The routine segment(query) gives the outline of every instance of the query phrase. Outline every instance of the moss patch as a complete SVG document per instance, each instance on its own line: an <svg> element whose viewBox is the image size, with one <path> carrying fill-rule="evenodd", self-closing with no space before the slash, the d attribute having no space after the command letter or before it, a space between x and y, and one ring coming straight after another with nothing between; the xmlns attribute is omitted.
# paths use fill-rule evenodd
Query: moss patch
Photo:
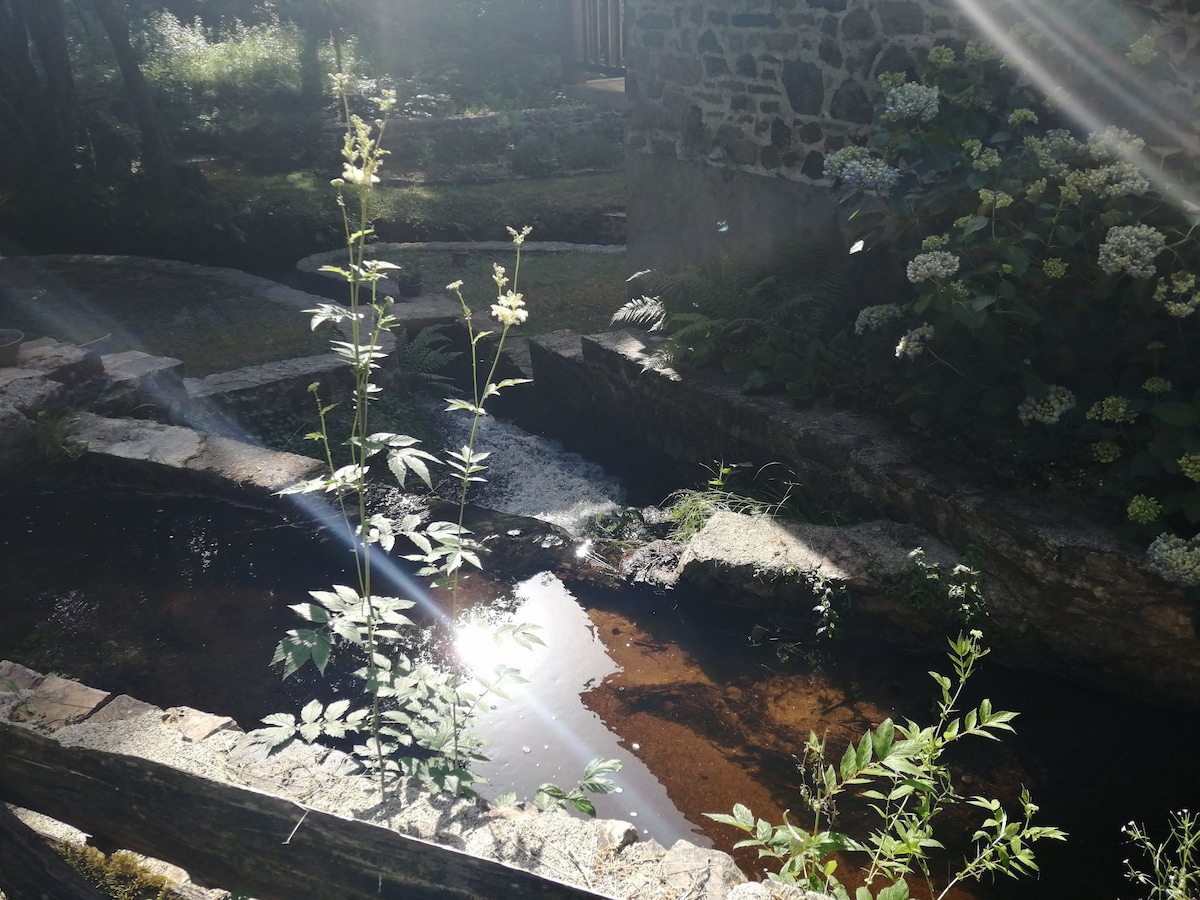
<svg viewBox="0 0 1200 900"><path fill-rule="evenodd" d="M134 854L124 851L118 851L108 856L92 847L63 843L56 848L58 852L87 882L115 900L165 900L173 896L170 881L146 869Z"/></svg>

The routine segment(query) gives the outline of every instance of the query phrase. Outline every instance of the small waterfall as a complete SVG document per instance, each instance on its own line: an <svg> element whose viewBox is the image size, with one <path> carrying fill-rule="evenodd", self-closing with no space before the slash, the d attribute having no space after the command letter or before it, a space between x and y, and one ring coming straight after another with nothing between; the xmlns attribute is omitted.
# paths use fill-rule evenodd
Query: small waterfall
<svg viewBox="0 0 1200 900"><path fill-rule="evenodd" d="M623 485L599 466L564 448L555 441L527 433L511 423L487 415L480 420L475 451L492 453L484 462L488 468L483 474L487 482L476 486L471 493L471 501L506 513L536 518L556 525L578 537L586 521L594 516L614 510L624 503L625 491ZM439 413L439 425L444 430L447 446L460 447L468 440L471 418L463 412Z"/></svg>

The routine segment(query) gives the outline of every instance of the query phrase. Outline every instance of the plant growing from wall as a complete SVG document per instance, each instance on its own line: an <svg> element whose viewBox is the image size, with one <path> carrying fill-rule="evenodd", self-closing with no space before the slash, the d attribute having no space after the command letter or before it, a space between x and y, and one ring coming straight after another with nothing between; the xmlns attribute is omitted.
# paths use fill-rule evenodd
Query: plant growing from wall
<svg viewBox="0 0 1200 900"><path fill-rule="evenodd" d="M884 98L869 145L845 148L826 156L825 170L849 209L851 237L891 246L904 264L910 294L871 299L844 340L844 368L861 372L857 386L884 408L903 412L910 426L959 443L1021 478L1072 479L1080 496L1103 497L1129 521L1124 530L1147 538L1169 526L1194 530L1200 519L1200 372L1193 363L1199 345L1200 245L1195 239L1200 207L1175 198L1194 196L1198 183L1175 148L1151 147L1130 132L1112 126L1080 137L1061 127L1055 102L1037 97L1020 82L1012 62L972 43L961 58L948 47L933 47L919 82L891 73L879 77ZM1191 569L1174 570L1170 554L1160 556L1162 574L1186 585Z"/></svg>
<svg viewBox="0 0 1200 900"><path fill-rule="evenodd" d="M386 354L381 336L396 323L390 312L392 300L379 290L379 283L397 265L367 257L372 193L385 152L381 147L384 118L371 125L349 111L343 78L336 82L348 122L342 178L335 180L344 217L347 264L325 268L348 281L350 305L323 304L312 311L314 327L333 322L349 325L350 339L331 342L353 373L352 418L346 445L351 460L346 465L335 462L329 417L334 405L324 403L313 384L320 428L309 436L322 447L328 471L282 493L330 495L352 541L355 583L311 592L312 601L291 607L308 625L289 632L280 643L273 662L282 664L285 679L310 662L324 672L336 647L350 647L359 667L351 674L362 683L367 705L356 708L350 699L340 699L326 705L313 699L296 715L282 712L266 717L254 738L275 749L297 739L363 737L353 750L376 775L382 794L391 775L412 775L440 790L471 796L471 765L486 758L473 727L485 699L503 694L505 684L523 681L515 668L501 664L487 675L415 660L404 649L406 636L415 625L406 613L416 605L412 599L377 595L374 590L376 554L390 552L401 537L417 549L406 558L422 564L418 574L450 586L452 612L458 612L457 590L464 566L481 567L482 544L462 525L470 485L483 480L485 454L475 451L476 429L488 399L523 380L492 380L510 328L527 318L522 296L517 290L521 246L530 229L511 230L517 260L511 284L502 266L493 266L498 298L490 310L501 327L485 382L479 379L478 349L491 332L476 329L457 282L447 288L458 293L470 336L473 366L473 398L448 400L448 409L468 411L473 420L467 444L441 459L419 448L411 436L373 430L372 405L382 388L375 382ZM431 465L447 464L460 486L457 522L423 521L415 513L395 522L366 508L366 487L370 462L381 456L402 486L411 472L432 489ZM528 625L507 624L494 635L526 648L542 642ZM602 775L619 767L615 761L596 761L590 785L606 791L612 787ZM395 98L385 94L379 105L384 116Z"/></svg>
<svg viewBox="0 0 1200 900"><path fill-rule="evenodd" d="M940 900L960 882L998 873L1014 878L1037 873L1033 844L1041 840L1063 840L1067 836L1055 827L1032 824L1038 808L1023 789L1020 815L1011 819L998 800L981 796L966 798L957 793L943 755L955 743L969 736L997 740L1018 714L994 709L988 699L961 715L958 706L965 686L986 653L977 630L949 641L954 677L930 672L940 691L935 724L923 727L910 720L900 725L889 718L848 746L836 766L828 762L825 742L812 732L803 749L803 771L807 781L801 795L811 823L808 827L787 821L777 826L756 817L741 803L729 814L707 814L714 820L737 828L751 835L734 846L756 848L760 857L778 860L781 869L770 878L846 899L850 894L835 875L837 864L833 854L864 854L863 886L856 891L855 900L907 900L912 878L925 882L931 896ZM972 837L973 849L938 890L932 876L937 851L944 848L934 833L934 820L949 807L962 804L981 809L980 822ZM860 839L832 828L838 796L859 787L879 821L878 827Z"/></svg>

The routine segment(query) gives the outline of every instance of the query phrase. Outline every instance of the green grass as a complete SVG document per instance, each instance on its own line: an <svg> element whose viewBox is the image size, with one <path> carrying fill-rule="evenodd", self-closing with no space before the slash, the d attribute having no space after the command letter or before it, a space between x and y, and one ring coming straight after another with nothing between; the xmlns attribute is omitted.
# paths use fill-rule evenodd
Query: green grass
<svg viewBox="0 0 1200 900"><path fill-rule="evenodd" d="M43 337L79 344L111 335L107 343L113 352L134 350L181 359L189 376L200 376L255 364L328 352L327 336L312 334L307 317L295 309L233 290L224 279L199 273L159 272L135 263L107 262L64 264L38 260L37 286L23 290L0 286L0 322L24 332L27 340Z"/></svg>
<svg viewBox="0 0 1200 900"><path fill-rule="evenodd" d="M625 302L625 253L545 252L523 250L518 285L530 314L528 321L513 333L529 335L564 329L588 334L606 330L613 312ZM496 297L492 265L496 263L504 266L509 277L513 274L514 252L470 251L466 267L453 267L449 250L407 251L384 255L389 261L410 265L415 260L420 262L425 292L432 293L457 280L463 280L463 294L473 311L485 316Z"/></svg>

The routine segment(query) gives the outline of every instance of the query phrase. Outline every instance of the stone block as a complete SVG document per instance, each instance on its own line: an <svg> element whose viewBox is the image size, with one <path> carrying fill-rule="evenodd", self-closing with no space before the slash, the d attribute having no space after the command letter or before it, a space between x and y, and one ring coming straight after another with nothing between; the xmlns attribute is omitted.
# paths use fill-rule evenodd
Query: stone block
<svg viewBox="0 0 1200 900"><path fill-rule="evenodd" d="M170 708L162 713L162 721L165 726L180 732L186 742L196 743L204 740L221 731L241 732L240 726L231 718L203 712L184 706Z"/></svg>
<svg viewBox="0 0 1200 900"><path fill-rule="evenodd" d="M108 418L89 413L81 413L76 421L74 438L87 446L89 452L131 460L156 463L173 468L182 468L203 450L204 438L191 429L126 418Z"/></svg>
<svg viewBox="0 0 1200 900"><path fill-rule="evenodd" d="M102 364L97 356L77 346L56 341L50 337L23 342L20 348L18 361L21 368L38 372L62 384L75 384L100 375L102 371Z"/></svg>
<svg viewBox="0 0 1200 900"><path fill-rule="evenodd" d="M18 690L32 690L45 679L43 675L24 666L8 660L0 660L0 692L11 692L14 686Z"/></svg>
<svg viewBox="0 0 1200 900"><path fill-rule="evenodd" d="M64 405L66 394L66 386L40 372L24 369L8 368L0 370L0 405L10 406L32 419L38 411L60 408Z"/></svg>
<svg viewBox="0 0 1200 900"><path fill-rule="evenodd" d="M70 723L87 717L110 696L109 692L103 691L53 675L48 675L36 686L24 705L16 708L11 715L12 720L27 722L43 728L54 730Z"/></svg>
<svg viewBox="0 0 1200 900"><path fill-rule="evenodd" d="M617 851L638 841L639 837L637 828L628 822L617 820L596 820L593 825L597 835L597 849Z"/></svg>
<svg viewBox="0 0 1200 900"><path fill-rule="evenodd" d="M682 895L697 897L706 900L723 900L733 887L747 881L746 876L741 872L728 854L708 848L701 848L684 840L679 840L668 850L661 863L663 876L668 885Z"/></svg>
<svg viewBox="0 0 1200 900"><path fill-rule="evenodd" d="M89 723L101 724L127 720L151 713L161 713L160 709L153 705L123 694L113 699L94 713L89 719Z"/></svg>
<svg viewBox="0 0 1200 900"><path fill-rule="evenodd" d="M795 60L784 64L782 71L782 81L794 113L798 115L809 115L816 116L821 114L824 101L824 75L820 66L803 60Z"/></svg>
<svg viewBox="0 0 1200 900"><path fill-rule="evenodd" d="M101 357L106 383L92 407L93 411L109 415L122 415L137 416L144 407L165 409L169 411L179 409L186 397L183 380L183 363L176 358L154 356L140 351L133 350Z"/></svg>

